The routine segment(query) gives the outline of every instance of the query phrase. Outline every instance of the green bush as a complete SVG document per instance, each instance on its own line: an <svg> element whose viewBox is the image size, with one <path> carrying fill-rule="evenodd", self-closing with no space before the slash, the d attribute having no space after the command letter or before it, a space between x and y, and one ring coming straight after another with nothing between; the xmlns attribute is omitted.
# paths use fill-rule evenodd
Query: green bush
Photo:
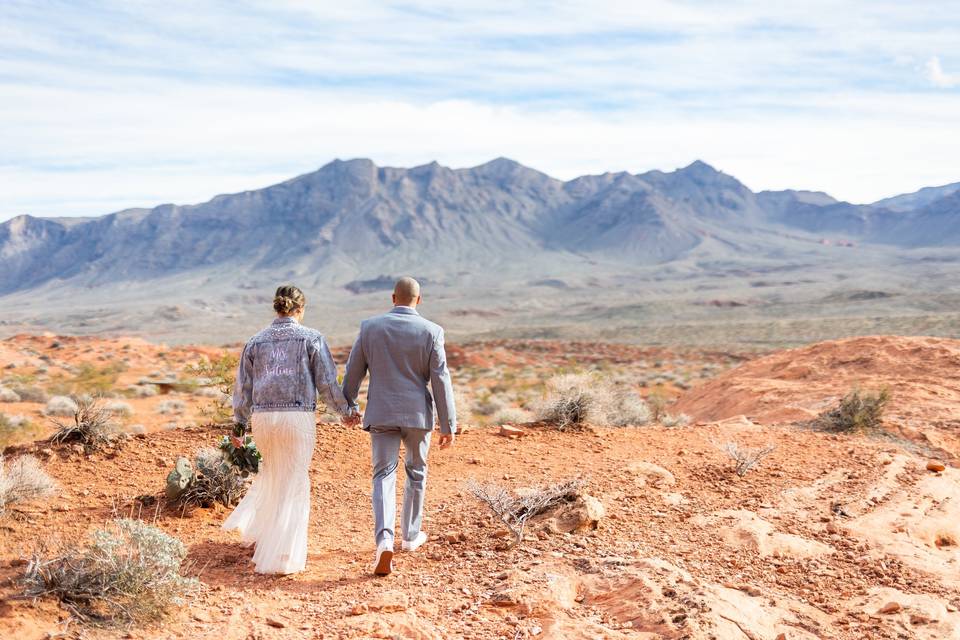
<svg viewBox="0 0 960 640"><path fill-rule="evenodd" d="M207 406L201 408L200 414L211 420L215 424L224 425L233 423L233 412L230 400L232 396L239 360L238 356L225 351L220 357L214 360L203 359L199 363L188 368L188 373L198 378L206 379L213 386L221 392L211 400Z"/></svg>
<svg viewBox="0 0 960 640"><path fill-rule="evenodd" d="M113 391L120 374L126 370L127 366L122 362L115 362L102 367L98 367L91 363L82 363L72 377L67 378L61 377L55 380L50 386L51 391L56 394L61 395L90 394L103 396Z"/></svg>

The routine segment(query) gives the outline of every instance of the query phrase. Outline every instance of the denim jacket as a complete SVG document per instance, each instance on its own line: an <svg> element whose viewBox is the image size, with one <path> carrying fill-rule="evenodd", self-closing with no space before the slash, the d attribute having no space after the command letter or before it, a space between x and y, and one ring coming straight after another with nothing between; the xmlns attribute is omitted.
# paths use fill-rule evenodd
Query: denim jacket
<svg viewBox="0 0 960 640"><path fill-rule="evenodd" d="M347 416L350 411L337 382L337 368L324 337L317 331L299 324L294 318L280 317L250 339L244 348L240 358L233 396L234 415L237 423L248 424L252 412L273 411L315 411L318 391L322 392L329 409Z"/></svg>

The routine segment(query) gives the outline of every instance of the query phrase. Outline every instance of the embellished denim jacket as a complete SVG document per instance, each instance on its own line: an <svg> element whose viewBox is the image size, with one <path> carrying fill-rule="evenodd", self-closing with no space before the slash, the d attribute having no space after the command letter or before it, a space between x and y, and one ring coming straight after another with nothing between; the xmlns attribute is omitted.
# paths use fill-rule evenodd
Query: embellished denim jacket
<svg viewBox="0 0 960 640"><path fill-rule="evenodd" d="M248 424L252 412L281 411L315 411L318 391L322 393L329 409L348 416L351 411L343 396L337 381L337 369L324 336L317 331L299 324L294 318L280 317L250 339L244 348L240 358L233 396L234 415L237 423Z"/></svg>

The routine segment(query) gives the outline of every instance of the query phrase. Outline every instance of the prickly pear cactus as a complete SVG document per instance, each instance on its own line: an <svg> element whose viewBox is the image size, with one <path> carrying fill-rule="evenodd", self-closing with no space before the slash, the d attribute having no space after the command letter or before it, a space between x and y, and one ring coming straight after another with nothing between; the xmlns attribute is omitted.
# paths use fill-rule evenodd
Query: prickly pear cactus
<svg viewBox="0 0 960 640"><path fill-rule="evenodd" d="M195 479L195 472L190 460L184 457L179 457L176 462L175 467L168 475L166 481L166 496L168 500L177 500Z"/></svg>

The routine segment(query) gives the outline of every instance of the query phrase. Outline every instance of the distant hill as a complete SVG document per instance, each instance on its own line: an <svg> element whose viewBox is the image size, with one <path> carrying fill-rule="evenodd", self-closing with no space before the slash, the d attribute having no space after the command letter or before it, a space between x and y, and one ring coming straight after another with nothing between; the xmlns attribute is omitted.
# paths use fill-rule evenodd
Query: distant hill
<svg viewBox="0 0 960 640"><path fill-rule="evenodd" d="M805 191L753 192L735 178L699 161L673 172L609 173L561 181L502 157L475 167L455 170L433 163L411 168L380 167L366 159L332 162L315 171L263 189L219 196L205 203L128 210L87 219L47 219L21 215L0 225L0 297L12 310L0 322L21 326L16 309L36 303L31 313L40 318L55 301L61 314L71 313L68 301L78 296L84 311L71 315L81 328L99 313L95 326L108 329L126 300L140 300L143 318L190 318L189 296L210 313L219 305L242 305L257 300L278 280L295 280L356 297L380 290L397 273L415 273L435 283L437 291L469 282L487 292L499 291L502 283L554 283L544 289L555 296L574 280L584 286L594 277L593 294L621 278L640 268L662 268L655 280L710 276L729 271L743 274L788 271L807 263L835 267L852 256L823 253L821 245L862 246L855 265L867 255L878 268L895 264L889 250L960 246L960 184L928 189L864 206L841 202L824 193Z"/></svg>
<svg viewBox="0 0 960 640"><path fill-rule="evenodd" d="M710 237L736 248L761 235L772 253L783 250L772 239L796 231L905 246L957 244L960 240L960 188L939 187L865 206L839 202L822 193L795 191L753 193L737 180L700 161L673 172L624 173L589 176L563 182L502 157L474 168L453 170L434 163L409 169L378 167L369 160L334 161L319 170L261 190L219 196L203 204L130 210L78 222L21 216L0 224L0 293L28 289L54 279L89 284L141 280L218 265L312 273L337 268L337 263L382 263L386 258L404 255L412 262L459 263L466 257L498 256L524 260L544 251L602 253L606 259L660 263L683 257ZM904 210L907 203L921 204L917 209Z"/></svg>

